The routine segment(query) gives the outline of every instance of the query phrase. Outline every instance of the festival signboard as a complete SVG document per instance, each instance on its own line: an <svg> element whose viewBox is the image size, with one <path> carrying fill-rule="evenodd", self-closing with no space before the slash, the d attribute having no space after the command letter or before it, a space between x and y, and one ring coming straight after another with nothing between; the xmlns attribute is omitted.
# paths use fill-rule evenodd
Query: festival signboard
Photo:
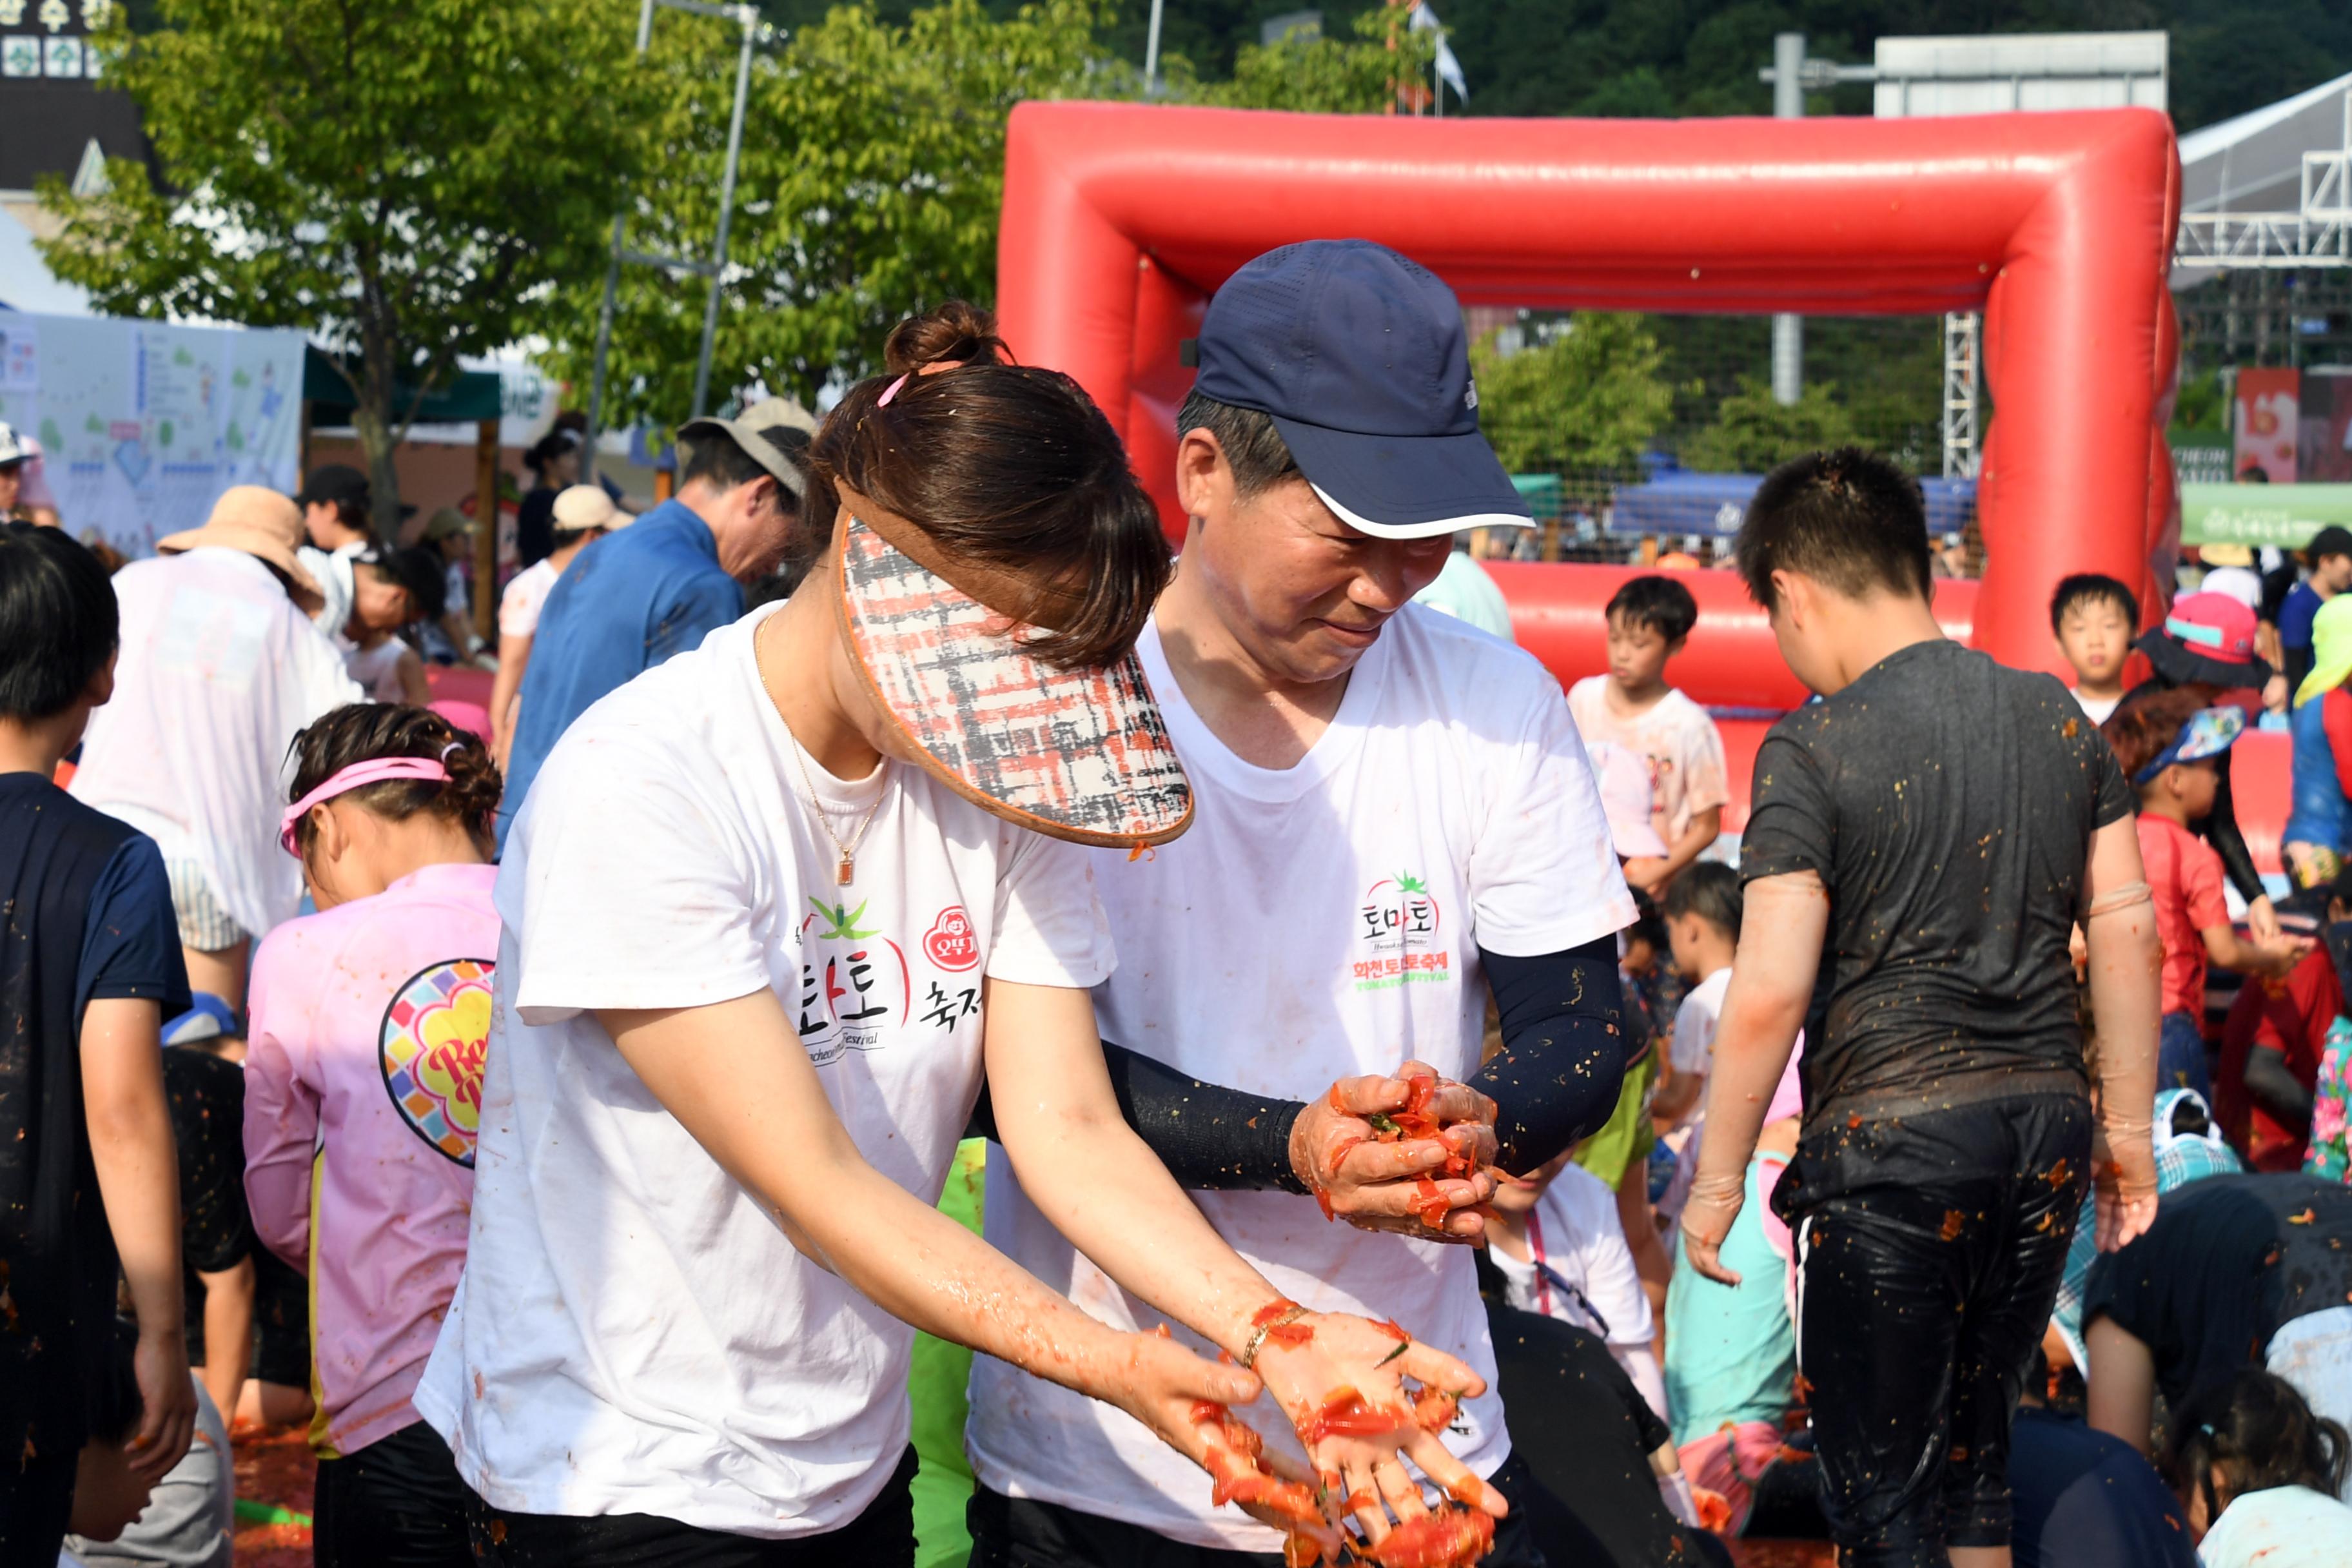
<svg viewBox="0 0 2352 1568"><path fill-rule="evenodd" d="M2233 472L2239 478L2277 484L2291 484L2297 481L2298 410L2301 374L2297 369L2247 367L2236 373Z"/></svg>
<svg viewBox="0 0 2352 1568"><path fill-rule="evenodd" d="M78 537L93 529L112 547L133 559L152 553L155 539L202 524L219 493L236 484L257 484L291 493L298 486L304 339L295 331L185 327L153 321L0 313L0 419L40 442L42 482L67 529Z"/></svg>

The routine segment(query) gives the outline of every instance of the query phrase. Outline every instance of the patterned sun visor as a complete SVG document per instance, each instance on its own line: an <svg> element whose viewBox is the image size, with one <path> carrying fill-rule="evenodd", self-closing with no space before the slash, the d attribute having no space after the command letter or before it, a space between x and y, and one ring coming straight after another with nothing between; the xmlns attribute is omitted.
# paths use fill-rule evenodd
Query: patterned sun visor
<svg viewBox="0 0 2352 1568"><path fill-rule="evenodd" d="M903 553L862 521L845 518L839 548L844 623L869 686L922 752L932 773L965 797L1007 820L1058 838L1104 847L1139 847L1167 842L1190 826L1192 792L1135 654L1110 667L1061 670L1024 655L1015 638L1019 627Z"/></svg>

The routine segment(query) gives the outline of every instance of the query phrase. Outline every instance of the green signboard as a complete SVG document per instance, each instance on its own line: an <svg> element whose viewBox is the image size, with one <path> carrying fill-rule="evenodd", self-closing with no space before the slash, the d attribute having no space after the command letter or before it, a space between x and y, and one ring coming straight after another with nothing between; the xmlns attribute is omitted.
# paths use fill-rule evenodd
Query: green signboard
<svg viewBox="0 0 2352 1568"><path fill-rule="evenodd" d="M2352 484L2269 485L2230 483L2189 483L2181 486L2182 543L2191 545L2232 543L2294 549L2302 547L2318 529L2332 523L2352 528Z"/></svg>

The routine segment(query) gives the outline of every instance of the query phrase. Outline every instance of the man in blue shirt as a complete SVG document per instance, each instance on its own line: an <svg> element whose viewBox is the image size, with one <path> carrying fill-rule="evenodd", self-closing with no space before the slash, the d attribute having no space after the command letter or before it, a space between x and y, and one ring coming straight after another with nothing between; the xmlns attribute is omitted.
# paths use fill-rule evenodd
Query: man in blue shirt
<svg viewBox="0 0 2352 1568"><path fill-rule="evenodd" d="M2304 552L2310 577L2289 591L2281 607L2277 621L2289 692L2297 689L2313 667L2313 622L2319 609L2328 600L2352 587L2352 531L2331 524L2315 532Z"/></svg>
<svg viewBox="0 0 2352 1568"><path fill-rule="evenodd" d="M597 700L640 673L698 645L709 632L743 616L743 586L776 570L791 541L806 486L803 464L815 421L796 404L776 397L731 420L705 417L680 427L680 440L692 445L677 496L583 552L558 580L542 607L521 689L497 830L501 843L543 760L570 724Z"/></svg>

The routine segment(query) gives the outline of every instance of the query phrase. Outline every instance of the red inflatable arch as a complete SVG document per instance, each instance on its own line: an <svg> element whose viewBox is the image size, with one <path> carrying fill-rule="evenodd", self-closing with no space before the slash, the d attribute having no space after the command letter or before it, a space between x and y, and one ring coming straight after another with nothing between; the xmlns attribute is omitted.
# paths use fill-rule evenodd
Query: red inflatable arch
<svg viewBox="0 0 2352 1568"><path fill-rule="evenodd" d="M1110 415L1174 531L1171 418L1192 378L1178 353L1220 281L1264 249L1308 237L1363 237L1392 246L1438 272L1467 304L1688 311L1851 314L1985 310L1984 379L1998 414L1985 441L1979 497L1988 572L1939 599L1939 612L2007 663L2056 668L2044 606L2061 575L2095 570L2140 584L2151 616L2159 602L2152 563L2176 538L2177 501L2162 433L2169 414L2178 332L2164 283L2178 209L2179 165L2168 121L2146 109L1918 120L1511 121L1317 116L1134 105L1025 103L1011 117L997 300L1007 338L1023 359L1071 373ZM1762 621L1727 574L1693 574L1706 613L1675 680L1706 703L1786 707L1798 697ZM1556 564L1499 573L1523 642L1564 677L1601 668L1600 608L1622 571Z"/></svg>

